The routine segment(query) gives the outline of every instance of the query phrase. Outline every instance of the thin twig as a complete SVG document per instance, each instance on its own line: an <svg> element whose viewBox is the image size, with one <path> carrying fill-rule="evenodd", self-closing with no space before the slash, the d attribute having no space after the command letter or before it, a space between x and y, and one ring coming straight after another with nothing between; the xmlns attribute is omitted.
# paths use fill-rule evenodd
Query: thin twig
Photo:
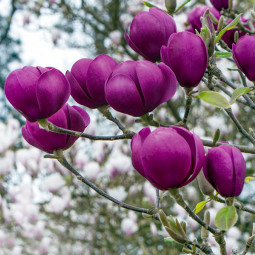
<svg viewBox="0 0 255 255"><path fill-rule="evenodd" d="M177 203L178 204L188 213L191 218L192 218L198 223L213 234L217 234L217 230L212 227L211 227L207 224L194 213L191 209L186 203L181 195L178 191L177 189L176 189L169 190L170 193L173 197Z"/></svg>
<svg viewBox="0 0 255 255"><path fill-rule="evenodd" d="M236 209L240 210L253 214L255 214L255 210L244 205L241 202L237 201L239 202L234 202L233 207L234 205ZM213 200L218 202L220 203L224 203L224 204L226 203L225 199L218 197L213 196L212 198Z"/></svg>
<svg viewBox="0 0 255 255"><path fill-rule="evenodd" d="M192 101L193 97L190 94L191 90L190 89L186 89L185 91L186 97L186 104L185 111L184 115L183 120L182 120L185 127L187 126L187 122L188 118L191 108Z"/></svg>
<svg viewBox="0 0 255 255"><path fill-rule="evenodd" d="M154 214L153 210L148 209L144 208L141 208L130 205L120 201L113 197L108 194L99 188L88 180L83 176L75 169L74 169L64 157L62 153L60 151L60 156L58 153L55 158L66 168L74 174L77 178L79 180L91 188L95 191L100 195L111 201L121 207L126 209L135 211L141 213L147 214L152 216L156 219L159 220L159 218Z"/></svg>
<svg viewBox="0 0 255 255"><path fill-rule="evenodd" d="M97 136L91 135L84 133L70 130L66 129L56 126L52 123L48 122L48 130L55 133L61 133L79 137L87 138L91 140L100 140L111 141L125 139L131 139L135 134L135 132L129 131L122 135L110 136ZM245 153L255 154L255 148L241 145L231 145L237 148L241 151ZM202 139L201 140L204 146L211 147L223 145L227 145L224 143L217 142L214 146L213 141Z"/></svg>

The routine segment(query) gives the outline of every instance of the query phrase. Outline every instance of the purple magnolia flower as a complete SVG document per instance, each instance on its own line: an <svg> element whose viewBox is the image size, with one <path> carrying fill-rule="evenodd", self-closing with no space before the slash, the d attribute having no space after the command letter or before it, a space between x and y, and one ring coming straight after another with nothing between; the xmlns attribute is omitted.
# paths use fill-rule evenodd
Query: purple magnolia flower
<svg viewBox="0 0 255 255"><path fill-rule="evenodd" d="M205 160L205 153L203 145L199 137L182 127L160 127L152 132L147 126L146 128L144 128L132 138L131 146L132 154L132 162L135 169L155 186L159 189L164 190L181 187L189 183L197 176L203 165Z"/></svg>
<svg viewBox="0 0 255 255"><path fill-rule="evenodd" d="M202 17L207 9L215 16L215 18L219 20L219 19L221 15L219 11L212 7L206 6L207 5L204 5L196 7L195 8L191 10L191 11L188 15L188 22L190 25L190 27L188 27L188 31L195 33L195 29L199 31L200 32L202 25L200 18ZM208 22L209 26L213 25L208 17ZM214 25L215 29L217 28L217 25ZM211 27L209 27L210 28L211 30Z"/></svg>
<svg viewBox="0 0 255 255"><path fill-rule="evenodd" d="M160 104L169 100L175 94L177 86L176 77L170 68L163 63L157 65L149 61L142 60L140 61L129 61L123 62L116 67L113 71L105 85L105 93L108 104L117 111L138 117L145 114L155 109Z"/></svg>
<svg viewBox="0 0 255 255"><path fill-rule="evenodd" d="M70 86L64 75L58 70L54 68L46 67L48 68L26 66L21 69L18 69L10 73L6 80L4 89L6 97L13 106L17 110L28 120L31 122L34 122L40 119L48 118L59 110L67 101L70 95Z"/></svg>
<svg viewBox="0 0 255 255"><path fill-rule="evenodd" d="M66 76L71 86L71 94L76 102L89 108L96 108L103 105L107 104L105 97L104 86L107 79L111 73L113 69L117 66L117 62L109 56L104 54L101 54L93 60L85 58L81 59L74 63L72 67L71 72L67 71Z"/></svg>
<svg viewBox="0 0 255 255"><path fill-rule="evenodd" d="M51 132L40 128L37 122L32 123L27 121L25 126L22 127L22 134L24 138L27 142L33 146L42 150L48 153L52 153L56 150L63 150L67 149L72 146L79 137L64 134L60 134ZM57 112L48 119L50 122L59 127L75 131L83 132L85 128L89 125L90 121L90 117L84 110L77 106L70 107L67 103Z"/></svg>
<svg viewBox="0 0 255 255"><path fill-rule="evenodd" d="M174 19L170 15L159 9L155 7L149 8L149 12L144 11L137 14L131 23L129 35L125 32L125 38L130 47L135 51L146 59L154 62L160 59L160 49L162 45L166 45L171 34L176 33L176 25Z"/></svg>
<svg viewBox="0 0 255 255"><path fill-rule="evenodd" d="M161 51L161 55L162 61L170 67L176 75L177 79L181 86L186 87L194 87L198 85L202 78L206 69L208 62L208 54L207 49L203 40L197 35L187 31L173 34L170 37L167 46L162 46Z"/></svg>
<svg viewBox="0 0 255 255"><path fill-rule="evenodd" d="M206 162L203 169L206 178L210 183L218 192L221 196L226 197L231 197L238 196L241 192L243 188L246 171L245 161L240 150L232 146L226 145L221 145L221 146L213 148L209 150L206 158Z"/></svg>
<svg viewBox="0 0 255 255"><path fill-rule="evenodd" d="M246 75L249 80L254 81L255 81L255 74L254 70L255 64L255 51L251 49L255 48L255 36L247 35L245 35L238 40L237 43L232 45L233 57L239 69Z"/></svg>
<svg viewBox="0 0 255 255"><path fill-rule="evenodd" d="M210 0L210 1L215 8L220 11L222 8L225 9L227 9L229 5L229 0Z"/></svg>
<svg viewBox="0 0 255 255"><path fill-rule="evenodd" d="M233 29L226 31L224 35L223 35L221 39L227 44L230 49L232 48L232 44L235 42L234 39L235 32L238 31L239 36L239 40L242 36L246 35L246 32L239 31L238 29ZM244 17L241 17L241 22L243 23L245 23L249 20L242 18ZM232 22L234 20L230 19L227 22L228 24ZM248 29L249 29L249 26L244 26Z"/></svg>

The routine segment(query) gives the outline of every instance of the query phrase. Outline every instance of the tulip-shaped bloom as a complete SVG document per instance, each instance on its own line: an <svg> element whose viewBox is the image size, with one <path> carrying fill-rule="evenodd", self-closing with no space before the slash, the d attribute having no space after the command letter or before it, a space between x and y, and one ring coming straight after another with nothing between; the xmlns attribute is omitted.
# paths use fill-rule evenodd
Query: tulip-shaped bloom
<svg viewBox="0 0 255 255"><path fill-rule="evenodd" d="M81 59L74 63L72 67L71 72L67 71L66 76L71 86L71 94L76 102L89 108L96 108L103 105L107 104L105 97L104 87L105 83L112 71L117 65L117 63L114 59L107 55L101 54L93 60L85 58Z"/></svg>
<svg viewBox="0 0 255 255"><path fill-rule="evenodd" d="M146 59L154 62L160 59L160 49L162 45L167 45L168 40L171 34L176 32L176 25L174 19L170 15L159 9L155 7L149 8L149 12L144 11L137 14L131 23L129 35L125 32L125 38L130 47L135 51Z"/></svg>
<svg viewBox="0 0 255 255"><path fill-rule="evenodd" d="M70 95L70 86L67 80L63 74L58 70L54 68L47 68L26 66L21 69L18 69L10 73L6 80L4 89L6 97L13 106L17 110L28 120L31 122L34 122L40 119L48 118L59 110L67 101Z"/></svg>
<svg viewBox="0 0 255 255"><path fill-rule="evenodd" d="M232 45L233 57L239 69L246 75L249 80L254 81L255 81L255 51L253 50L255 47L255 36L245 35L238 40L237 43Z"/></svg>
<svg viewBox="0 0 255 255"><path fill-rule="evenodd" d="M160 127L152 132L147 126L146 128L144 128L132 138L131 146L132 154L132 161L134 168L157 188L163 190L167 190L173 188L179 188L189 183L197 176L203 165L205 160L205 153L203 145L199 137L193 133L181 127Z"/></svg>
<svg viewBox="0 0 255 255"><path fill-rule="evenodd" d="M222 8L225 9L227 9L229 6L229 0L210 0L210 1L215 8L220 11Z"/></svg>
<svg viewBox="0 0 255 255"><path fill-rule="evenodd" d="M225 42L230 49L232 48L232 44L236 41L234 39L235 35L235 32L238 31L239 40L242 36L246 35L247 32L243 32L237 29L232 29L227 31L226 31L222 37L221 39ZM244 19L242 16L240 19L240 22L245 23L249 20L248 19ZM228 24L232 22L234 20L230 19L227 22ZM250 29L249 26L245 25L244 26L248 29L246 30Z"/></svg>
<svg viewBox="0 0 255 255"><path fill-rule="evenodd" d="M175 74L177 79L181 86L186 87L194 87L198 85L202 78L206 69L208 62L208 54L207 49L203 40L197 35L187 31L176 33L171 35L167 46L162 46L161 51L161 55L162 61L168 65L172 69Z"/></svg>
<svg viewBox="0 0 255 255"><path fill-rule="evenodd" d="M188 15L188 23L192 26L187 29L195 33L195 29L199 31L200 32L202 25L200 18L202 17L207 9L215 16L215 18L219 20L220 16L220 12L217 10L215 8L204 5L196 7L195 8L191 10L191 11ZM208 22L209 26L212 26L211 21L208 17ZM217 25L214 25L215 29L217 28ZM209 27L210 28L211 30L211 27Z"/></svg>
<svg viewBox="0 0 255 255"><path fill-rule="evenodd" d="M245 161L240 150L232 146L226 145L221 145L221 146L213 148L209 150L206 158L206 162L203 169L206 178L210 183L218 192L221 196L226 197L231 197L238 196L241 192L243 188L246 171Z"/></svg>
<svg viewBox="0 0 255 255"><path fill-rule="evenodd" d="M129 61L123 62L116 67L106 83L105 88L106 99L109 105L117 111L137 117L145 114L153 110L162 103L167 101L175 94L177 86L177 81L175 76L171 69L163 63L157 65L149 61L143 60L139 61Z"/></svg>
<svg viewBox="0 0 255 255"><path fill-rule="evenodd" d="M27 121L25 126L22 127L22 134L24 138L27 142L33 146L38 148L48 153L54 153L55 150L64 150L69 148L78 138L78 137L65 134L60 134L51 132L40 128L37 122L32 123ZM70 107L67 103L56 113L49 118L48 121L59 127L79 132L83 132L85 128L89 125L90 121L89 115L82 109L78 106L74 106Z"/></svg>

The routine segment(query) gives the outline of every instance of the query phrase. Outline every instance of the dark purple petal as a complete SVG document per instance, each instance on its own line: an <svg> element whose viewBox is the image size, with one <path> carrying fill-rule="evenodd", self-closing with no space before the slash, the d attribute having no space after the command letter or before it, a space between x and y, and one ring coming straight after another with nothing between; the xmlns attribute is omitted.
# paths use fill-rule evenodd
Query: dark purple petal
<svg viewBox="0 0 255 255"><path fill-rule="evenodd" d="M163 77L161 70L154 64L152 62L146 61L139 61L137 64L136 68L136 72L138 79L140 88L137 90L141 89L141 96L144 100L145 107L148 112L151 111L160 104L161 99L164 95L165 89L160 85L164 84Z"/></svg>
<svg viewBox="0 0 255 255"><path fill-rule="evenodd" d="M86 127L83 117L84 116L86 115L86 112L81 109L82 108L77 107L75 108L68 105L67 106L65 110L65 113L67 117L70 121L68 127L68 129L75 131L82 132L84 131ZM65 146L63 148L64 150L67 149L73 145L74 143L78 138L79 137L73 136L67 136L67 138ZM79 113L83 111L82 115ZM87 116L86 119L87 121Z"/></svg>
<svg viewBox="0 0 255 255"><path fill-rule="evenodd" d="M134 116L140 116L145 114L146 112L144 108L143 102L141 97L137 89L136 85L132 79L126 75L120 74L115 74L117 75L111 77L108 81L106 85L105 90L106 99L109 105L117 111L128 114Z"/></svg>
<svg viewBox="0 0 255 255"><path fill-rule="evenodd" d="M143 52L143 55L145 55L147 60L153 61L153 62L157 61L160 57L160 49L162 45L164 45L165 36L165 32L162 28L162 23L156 18L148 12L141 12L136 15L131 24L130 28L129 37L139 50Z"/></svg>
<svg viewBox="0 0 255 255"><path fill-rule="evenodd" d="M132 41L130 37L126 32L126 30L124 33L125 39L128 45L136 52L140 55L144 57L146 59L148 59L148 57L138 48L137 47Z"/></svg>
<svg viewBox="0 0 255 255"><path fill-rule="evenodd" d="M24 67L24 68L16 70L10 73L5 82L5 94L7 98L12 105L16 109L26 117L29 121L33 122L37 120L40 116L40 112L35 93L36 84L38 79L38 72L36 68L30 67Z"/></svg>
<svg viewBox="0 0 255 255"><path fill-rule="evenodd" d="M48 153L52 153L51 149L50 151L47 145L42 144L33 137L30 133L27 126L29 124L26 124L26 125L22 127L22 135L25 140L31 145L35 147ZM35 125L39 125L36 123L31 123L31 124Z"/></svg>
<svg viewBox="0 0 255 255"><path fill-rule="evenodd" d="M149 9L149 13L153 15L153 16L159 20L162 25L162 29L163 27L165 30L164 45L166 45L171 34L176 32L177 30L175 22L171 15L170 15L166 13L162 10L158 8L154 7L153 7Z"/></svg>
<svg viewBox="0 0 255 255"><path fill-rule="evenodd" d="M111 57L104 54L102 54L97 57L91 62L87 71L86 78L86 84L88 92L90 96L97 104L99 106L106 104L107 104L105 97L105 94L104 89L105 83L109 76L117 65L117 62L112 58Z"/></svg>
<svg viewBox="0 0 255 255"><path fill-rule="evenodd" d="M162 46L161 49L160 54L161 52L161 59L165 64L169 66L168 56L167 55L167 51L168 51L166 46Z"/></svg>
<svg viewBox="0 0 255 255"><path fill-rule="evenodd" d="M85 124L85 129L90 123L90 117L88 113L80 107L76 106L72 106L72 108L73 108L77 111L78 111L81 116L82 116L84 124Z"/></svg>
<svg viewBox="0 0 255 255"><path fill-rule="evenodd" d="M203 41L199 36L186 31L184 32L176 33L171 35L167 48L167 56L170 67L174 72L180 85L184 87L194 87L198 85L202 78L206 69L208 62L208 56L207 49Z"/></svg>
<svg viewBox="0 0 255 255"><path fill-rule="evenodd" d="M177 88L177 80L175 75L171 68L166 65L167 64L161 63L158 66L161 70L163 74L164 78L163 79L164 83L162 84L161 85L164 92L162 92L162 95L160 103L166 102L167 101L171 98L173 97L176 92Z"/></svg>
<svg viewBox="0 0 255 255"><path fill-rule="evenodd" d="M71 72L67 71L66 74L66 76L70 84L71 88L71 95L76 102L82 105L86 106L90 108L97 108L97 104L94 101L94 100L89 97L79 84Z"/></svg>
<svg viewBox="0 0 255 255"><path fill-rule="evenodd" d="M255 60L255 51L253 50L249 50L249 54L247 54L247 49L253 49L255 45L255 36L253 36L245 35L238 40L237 45L233 44L232 48L233 52L233 57L238 67L242 70L249 80L254 81L255 81L255 74L254 70Z"/></svg>
<svg viewBox="0 0 255 255"><path fill-rule="evenodd" d="M230 197L234 196L233 192L234 178L234 168L232 160L232 156L224 149L221 147L226 146L228 145L225 145L210 149L207 156L206 169L205 175L207 179L215 188L220 194L221 195L225 197Z"/></svg>
<svg viewBox="0 0 255 255"><path fill-rule="evenodd" d="M90 96L87 89L86 81L86 77L88 69L90 65L93 60L94 59L91 59L83 58L74 63L74 64L72 67L71 72L77 81L78 83L87 95L89 98Z"/></svg>
<svg viewBox="0 0 255 255"><path fill-rule="evenodd" d="M70 95L70 87L69 83L65 77L59 70L55 69L52 69L48 71L43 73L38 80L37 86L36 89L36 94L40 110L41 116L41 118L46 118L50 116L59 110L67 101Z"/></svg>
<svg viewBox="0 0 255 255"><path fill-rule="evenodd" d="M141 155L142 147L145 140L151 132L149 128L147 127L145 128L143 128L140 132L133 136L131 143L132 157L132 163L134 167L140 174L146 178L146 175L142 164Z"/></svg>
<svg viewBox="0 0 255 255"><path fill-rule="evenodd" d="M218 10L221 10L223 7L223 9L227 9L229 5L229 0L210 0L210 1L214 7Z"/></svg>
<svg viewBox="0 0 255 255"><path fill-rule="evenodd" d="M175 188L179 186L186 178L191 166L192 161L190 148L188 144L185 139L181 136L174 130L170 128L158 128L150 134L146 139L143 144L141 156L144 169L147 177L150 177L153 181L161 186L161 189L166 190L170 188Z"/></svg>
<svg viewBox="0 0 255 255"><path fill-rule="evenodd" d="M233 147L232 148L232 157L234 168L235 175L234 187L234 196L238 196L242 192L244 184L244 182L246 174L246 166L245 161L241 152L237 148Z"/></svg>

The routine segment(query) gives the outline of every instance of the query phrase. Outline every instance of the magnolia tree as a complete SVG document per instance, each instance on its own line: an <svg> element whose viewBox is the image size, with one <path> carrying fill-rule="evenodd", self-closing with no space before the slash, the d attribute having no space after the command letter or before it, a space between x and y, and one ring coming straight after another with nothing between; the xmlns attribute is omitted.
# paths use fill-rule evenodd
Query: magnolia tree
<svg viewBox="0 0 255 255"><path fill-rule="evenodd" d="M139 55L138 60L116 61L123 58L101 54L94 59L83 58L74 63L71 69L64 74L52 67L36 67L26 66L10 73L5 82L5 95L14 108L26 118L26 123L21 129L24 140L17 142L19 123L13 119L1 127L1 153L5 156L1 165L1 171L4 181L2 185L2 213L6 229L0 233L0 243L4 254L167 254L224 254L253 254L252 242L255 236L252 223L254 203L249 197L253 176L251 154L255 154L255 136L251 123L254 107L253 94L255 77L253 73L255 39L253 35L255 14L250 8L249 2L213 1L207 6L187 1L180 4L173 0L166 0L162 9L149 2L143 2L150 10L137 12L123 35L130 48ZM90 109L97 109L108 122L96 123L94 113ZM177 29L176 20L186 14L186 27ZM123 36L116 31L111 36L112 43ZM18 172L10 173L16 158ZM67 102L70 96L77 104L70 106ZM16 231L8 232L15 222ZM44 156L34 147L46 152ZM136 56L128 48L129 56ZM8 139L8 134L12 134L12 139Z"/></svg>

